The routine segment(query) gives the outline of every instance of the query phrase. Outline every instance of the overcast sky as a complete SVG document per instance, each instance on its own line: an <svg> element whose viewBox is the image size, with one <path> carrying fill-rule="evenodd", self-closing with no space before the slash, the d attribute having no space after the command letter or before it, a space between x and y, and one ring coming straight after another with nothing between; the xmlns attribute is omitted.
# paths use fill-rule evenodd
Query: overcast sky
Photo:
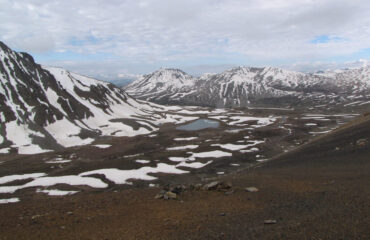
<svg viewBox="0 0 370 240"><path fill-rule="evenodd" d="M180 68L192 74L200 74L206 72L218 72L235 65L260 66L278 66L301 71L309 71L362 64L370 59L370 0L103 0L0 0L0 40L17 51L25 51L31 53L40 64L63 66L70 70L107 80L119 78L129 75L149 73L161 67L169 67Z"/></svg>

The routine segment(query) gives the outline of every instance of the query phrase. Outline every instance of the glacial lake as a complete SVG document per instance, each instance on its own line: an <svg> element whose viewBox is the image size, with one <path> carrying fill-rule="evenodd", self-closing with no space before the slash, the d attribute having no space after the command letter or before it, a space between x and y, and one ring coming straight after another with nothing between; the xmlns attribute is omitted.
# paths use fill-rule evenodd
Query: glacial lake
<svg viewBox="0 0 370 240"><path fill-rule="evenodd" d="M178 130L193 131L205 129L210 128L218 128L220 124L218 121L215 121L207 119L199 119L195 121L185 125L180 126L176 128Z"/></svg>

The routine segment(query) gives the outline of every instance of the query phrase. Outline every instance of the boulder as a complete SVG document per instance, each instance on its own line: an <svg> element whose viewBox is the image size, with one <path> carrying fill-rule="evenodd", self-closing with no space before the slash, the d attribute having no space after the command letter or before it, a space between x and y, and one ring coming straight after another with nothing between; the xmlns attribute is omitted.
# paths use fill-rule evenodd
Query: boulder
<svg viewBox="0 0 370 240"><path fill-rule="evenodd" d="M214 181L212 182L211 182L207 184L206 183L203 187L204 190L216 190L218 185L221 183L218 181Z"/></svg>
<svg viewBox="0 0 370 240"><path fill-rule="evenodd" d="M226 191L232 188L232 184L230 182L214 181L204 185L203 188L205 190L211 190Z"/></svg>
<svg viewBox="0 0 370 240"><path fill-rule="evenodd" d="M168 200L169 199L177 199L177 194L169 191L164 194L164 199Z"/></svg>

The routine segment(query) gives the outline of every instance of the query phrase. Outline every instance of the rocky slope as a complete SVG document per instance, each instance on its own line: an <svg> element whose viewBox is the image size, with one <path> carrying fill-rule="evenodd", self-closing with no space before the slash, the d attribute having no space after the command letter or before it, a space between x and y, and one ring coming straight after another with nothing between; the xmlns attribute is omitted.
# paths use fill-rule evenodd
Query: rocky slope
<svg viewBox="0 0 370 240"><path fill-rule="evenodd" d="M328 105L335 105L339 104L344 105L353 102L353 96L359 97L365 97L361 103L367 102L367 94L370 88L369 81L370 83L369 67L360 69L355 69L333 73L331 72L320 74L308 74L270 67L259 68L247 67L236 67L219 74L208 74L198 78L192 77L178 70L168 69L162 69L152 74L148 75L143 79L139 79L124 88L129 94L138 98L164 104L172 104L195 105L219 107L237 107L267 105L290 107L291 106L301 106L310 107L322 104ZM183 75L187 77L186 84L178 84L179 80L184 79ZM163 75L169 76L165 79L156 77ZM172 74L175 72L181 72L181 75ZM162 87L158 90L158 84Z"/></svg>
<svg viewBox="0 0 370 240"><path fill-rule="evenodd" d="M67 147L91 143L97 136L130 136L148 133L156 129L159 124L170 121L176 121L169 116L164 119L160 115L165 109L155 105L135 100L127 95L123 90L109 83L103 82L70 72L60 68L42 66L35 63L33 57L26 53L17 53L8 48L4 43L0 42L0 153L16 152L21 153L34 153L62 149Z"/></svg>

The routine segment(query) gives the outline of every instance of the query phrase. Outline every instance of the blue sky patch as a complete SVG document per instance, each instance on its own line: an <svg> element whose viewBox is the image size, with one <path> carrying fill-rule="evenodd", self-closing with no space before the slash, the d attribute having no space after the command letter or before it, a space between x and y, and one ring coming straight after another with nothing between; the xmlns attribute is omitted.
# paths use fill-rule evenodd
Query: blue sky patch
<svg viewBox="0 0 370 240"><path fill-rule="evenodd" d="M314 38L314 39L310 41L313 44L319 44L333 42L338 42L346 40L343 38L333 36L325 35L321 35Z"/></svg>

